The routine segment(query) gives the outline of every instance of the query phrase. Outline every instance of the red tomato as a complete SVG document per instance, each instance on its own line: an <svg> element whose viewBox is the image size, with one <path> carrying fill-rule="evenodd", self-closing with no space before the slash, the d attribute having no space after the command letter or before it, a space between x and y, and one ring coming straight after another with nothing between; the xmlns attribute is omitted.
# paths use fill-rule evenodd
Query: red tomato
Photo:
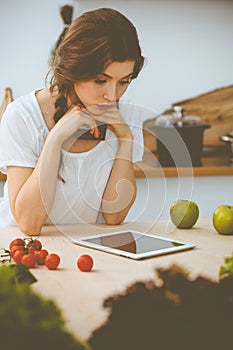
<svg viewBox="0 0 233 350"><path fill-rule="evenodd" d="M35 239L36 240L31 239L27 244L27 246L30 251L41 250L42 248L42 244L39 240Z"/></svg>
<svg viewBox="0 0 233 350"><path fill-rule="evenodd" d="M91 256L86 254L85 254L81 256L80 256L77 262L77 265L80 270L84 272L89 272L93 268L94 262Z"/></svg>
<svg viewBox="0 0 233 350"><path fill-rule="evenodd" d="M14 245L16 246L12 246L10 251L12 258L14 254L14 253L19 250L25 250L26 251L25 247L24 246L20 246Z"/></svg>
<svg viewBox="0 0 233 350"><path fill-rule="evenodd" d="M44 265L45 263L45 259L48 254L48 251L46 249L43 249L39 250L35 250L34 253L36 257L37 263L39 265Z"/></svg>
<svg viewBox="0 0 233 350"><path fill-rule="evenodd" d="M27 252L23 249L19 250L16 250L13 255L13 257L12 255L14 261L17 263L21 263L22 258L26 253Z"/></svg>
<svg viewBox="0 0 233 350"><path fill-rule="evenodd" d="M22 260L21 258L21 263L25 265L29 268L33 268L36 264L37 261L36 258L35 254L33 252L23 255Z"/></svg>
<svg viewBox="0 0 233 350"><path fill-rule="evenodd" d="M60 262L60 258L57 254L51 253L53 254L48 254L45 258L45 264L47 268L51 270L55 270L58 266Z"/></svg>
<svg viewBox="0 0 233 350"><path fill-rule="evenodd" d="M25 246L25 242L24 240L20 238L15 238L17 239L12 240L9 245L10 251L12 247L15 246Z"/></svg>

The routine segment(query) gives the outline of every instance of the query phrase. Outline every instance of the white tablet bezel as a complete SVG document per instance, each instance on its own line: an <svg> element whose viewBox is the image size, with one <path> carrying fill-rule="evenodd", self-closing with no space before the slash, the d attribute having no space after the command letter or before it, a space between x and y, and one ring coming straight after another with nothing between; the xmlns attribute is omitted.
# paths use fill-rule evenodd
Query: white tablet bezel
<svg viewBox="0 0 233 350"><path fill-rule="evenodd" d="M72 238L72 243L80 245L86 247L113 254L137 260L145 258L167 254L192 249L196 247L196 244L190 243L185 242L174 239L169 239L169 238L151 234L138 231L134 230L122 230L120 231L116 231L108 233L101 233L89 236L74 238ZM137 253L137 254L121 250L116 248L112 248L102 245L91 242L85 240L95 238L102 238L108 236L115 235L121 233L125 233L127 232L135 233L140 235L147 236L159 239L180 244L182 245L177 246L173 246L168 248L164 248L157 250L153 250L146 252L141 253Z"/></svg>

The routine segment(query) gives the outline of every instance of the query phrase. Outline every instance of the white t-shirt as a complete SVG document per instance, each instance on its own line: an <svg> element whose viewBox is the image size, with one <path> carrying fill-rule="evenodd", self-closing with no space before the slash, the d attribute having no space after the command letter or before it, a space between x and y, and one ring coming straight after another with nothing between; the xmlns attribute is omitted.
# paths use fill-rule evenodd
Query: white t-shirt
<svg viewBox="0 0 233 350"><path fill-rule="evenodd" d="M45 224L64 224L87 223L96 223L101 206L102 196L112 168L117 149L118 142L114 133L107 129L105 140L98 143L94 148L89 151L81 153L72 153L62 150L62 163L60 169L60 176L65 180L64 184L58 177L54 203L48 218ZM35 167L42 150L45 140L49 131L44 120L37 100L35 94L36 90L19 98L9 104L2 118L0 126L0 172L7 174L7 166ZM142 111L139 107L129 103L123 102L119 104L119 110L122 116L129 126L134 136L133 155L133 162L140 161L143 155ZM7 226L16 226L16 223L12 215L9 203L8 192L8 185L6 180L4 187L4 194L0 201L0 227Z"/></svg>

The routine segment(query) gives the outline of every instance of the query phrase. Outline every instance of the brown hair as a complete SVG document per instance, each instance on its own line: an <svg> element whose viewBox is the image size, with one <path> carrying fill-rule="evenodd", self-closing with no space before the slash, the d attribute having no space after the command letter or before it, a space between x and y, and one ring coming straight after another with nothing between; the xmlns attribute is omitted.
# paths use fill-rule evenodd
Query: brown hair
<svg viewBox="0 0 233 350"><path fill-rule="evenodd" d="M144 63L144 58L141 53L137 32L134 26L124 15L117 11L109 8L102 8L95 10L86 12L72 22L63 40L57 49L54 60L52 64L52 75L50 83L50 91L58 90L58 96L55 104L56 110L54 117L56 123L67 110L67 97L75 82L92 79L104 71L107 65L113 61L122 62L129 60L135 61L134 71L132 79L137 77Z"/></svg>

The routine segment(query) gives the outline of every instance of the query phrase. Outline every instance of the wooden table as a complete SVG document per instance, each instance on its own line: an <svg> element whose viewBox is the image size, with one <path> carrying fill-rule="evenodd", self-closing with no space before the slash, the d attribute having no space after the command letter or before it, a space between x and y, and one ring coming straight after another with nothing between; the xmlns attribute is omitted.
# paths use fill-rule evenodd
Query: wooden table
<svg viewBox="0 0 233 350"><path fill-rule="evenodd" d="M231 255L233 250L233 236L225 236L217 234L213 227L210 219L199 219L195 227L189 230L183 230L175 229L168 221L162 221L155 223L126 223L122 225L113 227L101 225L92 226L87 225L48 226L43 228L40 238L43 245L50 253L54 252L60 254L61 262L58 270L52 271L43 266L32 269L32 273L39 280L31 286L35 291L54 300L62 311L65 318L68 330L81 339L88 340L92 332L107 320L108 312L102 306L104 299L109 296L124 291L129 284L139 280L144 281L155 277L155 269L159 267L168 267L175 263L183 266L190 271L190 277L195 278L200 275L207 277L214 281L218 280L219 267L224 263L224 257ZM192 250L136 261L72 244L68 237L90 235L101 232L113 231L117 229L134 229L148 232L175 239L196 243L197 247ZM15 237L25 237L16 227L0 228L0 247L8 247L10 241ZM79 256L88 252L94 259L95 263L93 271L86 273L78 270L76 263Z"/></svg>

